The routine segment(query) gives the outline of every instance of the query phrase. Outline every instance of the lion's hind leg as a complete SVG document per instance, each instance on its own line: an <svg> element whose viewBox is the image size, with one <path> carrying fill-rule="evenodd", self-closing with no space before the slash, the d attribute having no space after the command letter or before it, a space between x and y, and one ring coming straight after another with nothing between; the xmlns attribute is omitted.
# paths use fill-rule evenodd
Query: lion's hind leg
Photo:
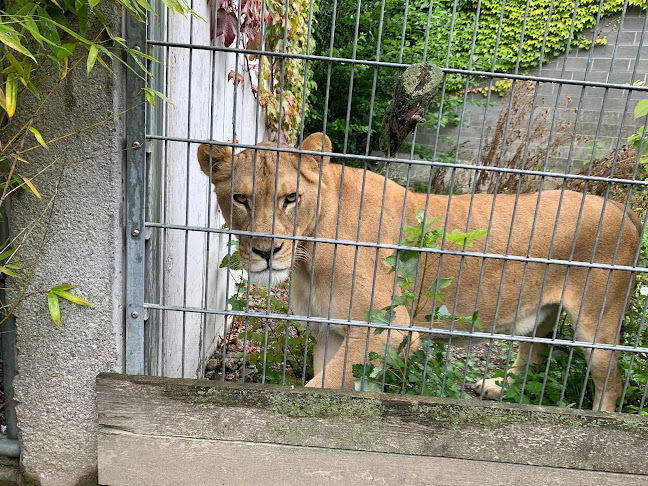
<svg viewBox="0 0 648 486"><path fill-rule="evenodd" d="M584 354L590 364L590 370L595 390L593 406L593 410L598 410L612 412L616 411L616 403L622 392L623 382L618 369L618 361L619 353L611 350L601 349L583 348ZM616 326L611 326L607 329L600 325L599 335L596 339L596 343L607 344L615 344L616 338ZM577 332L577 340L585 342L593 342L594 337L587 332ZM618 312L606 312L603 319L609 322L619 322Z"/></svg>
<svg viewBox="0 0 648 486"><path fill-rule="evenodd" d="M541 364L546 361L546 355L547 345L542 343L535 343L524 341L519 343L518 353L514 362L507 372L506 381L507 384L512 384L515 379L513 375L518 376L523 375L527 369L527 365ZM485 398L493 400L499 400L503 393L502 387L504 378L481 379L475 386L476 391ZM556 322L558 310L557 306L549 309L540 316L541 320L536 327L535 335L537 337L542 337L551 332Z"/></svg>

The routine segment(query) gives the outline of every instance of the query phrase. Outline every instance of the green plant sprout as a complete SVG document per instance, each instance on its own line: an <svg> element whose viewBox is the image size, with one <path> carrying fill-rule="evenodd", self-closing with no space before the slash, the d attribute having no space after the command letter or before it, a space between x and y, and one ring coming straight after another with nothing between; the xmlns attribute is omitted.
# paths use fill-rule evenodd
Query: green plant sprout
<svg viewBox="0 0 648 486"><path fill-rule="evenodd" d="M457 397L463 396L461 383L466 369L466 379L471 381L479 377L475 359L447 361L445 344L426 339L417 350L403 359L400 354L409 349L412 337L408 333L395 350L385 344L383 356L373 352L368 353L369 363L352 365L356 388L368 391L381 391L384 387L385 392ZM470 316L453 315L441 301L447 294L441 291L451 285L452 278L435 279L426 289L422 288L417 292L415 286L419 276L422 283L437 261L433 253L414 250L397 250L382 261L390 268L389 273L397 273L396 282L401 295L394 295L392 304L381 309L365 313L365 318L370 322L390 324L395 316L394 307L403 306L411 313L414 320L434 300L433 313L423 317L430 323L451 322L469 322L474 330L482 328L477 310ZM442 227L430 229L433 224L441 219L437 217L424 222L424 212L416 212L417 226L404 226L405 236L402 241L402 245L440 249L444 233ZM471 247L474 240L484 237L488 232L484 230L474 230L467 233L455 229L445 235L445 241L463 247ZM385 328L375 329L374 334L381 334Z"/></svg>
<svg viewBox="0 0 648 486"><path fill-rule="evenodd" d="M641 147L640 162L644 164L648 164L648 142L646 139L646 132L644 128L639 128L636 132L629 137L628 141L633 143L633 145L638 151ZM648 115L648 99L644 99L639 101L635 107L634 114L634 118L635 120Z"/></svg>
<svg viewBox="0 0 648 486"><path fill-rule="evenodd" d="M59 302L59 298L62 298L70 302L83 306L92 306L92 304L76 295L67 291L77 286L74 285L65 284L63 285L58 285L51 288L47 294L48 307L52 319L59 328L61 324L61 318Z"/></svg>

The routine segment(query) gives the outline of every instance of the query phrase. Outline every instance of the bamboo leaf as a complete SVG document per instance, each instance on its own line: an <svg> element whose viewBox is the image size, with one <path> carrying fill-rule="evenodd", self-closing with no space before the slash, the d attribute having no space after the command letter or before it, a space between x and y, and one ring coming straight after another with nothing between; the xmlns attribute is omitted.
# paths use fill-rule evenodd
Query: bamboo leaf
<svg viewBox="0 0 648 486"><path fill-rule="evenodd" d="M28 128L34 135L39 144L45 148L48 149L48 147L46 143L40 133L36 128L32 127Z"/></svg>
<svg viewBox="0 0 648 486"><path fill-rule="evenodd" d="M97 59L98 51L98 50L97 46L93 44L90 48L89 51L87 61L87 73L89 74L94 66Z"/></svg>
<svg viewBox="0 0 648 486"><path fill-rule="evenodd" d="M57 295L53 291L49 291L47 295L48 305L49 311L51 316L57 327L60 327L60 309Z"/></svg>
<svg viewBox="0 0 648 486"><path fill-rule="evenodd" d="M25 48L21 45L19 41L13 38L5 32L0 31L0 42L4 43L4 44L36 61L35 57Z"/></svg>
<svg viewBox="0 0 648 486"><path fill-rule="evenodd" d="M5 265L1 267L0 268L0 273L3 273L12 277L19 278L21 278L17 274L9 270L8 270L6 265Z"/></svg>
<svg viewBox="0 0 648 486"><path fill-rule="evenodd" d="M6 83L5 100L5 108L8 116L11 117L14 115L16 109L17 99L17 94L18 82L17 77L13 76L8 78Z"/></svg>
<svg viewBox="0 0 648 486"><path fill-rule="evenodd" d="M16 252L17 248L10 248L8 249L1 252L3 253L0 253L0 260L4 260L4 259L8 258Z"/></svg>
<svg viewBox="0 0 648 486"><path fill-rule="evenodd" d="M33 184L27 177L21 176L22 179L27 186L36 197L40 199L43 199L42 195L41 195Z"/></svg>
<svg viewBox="0 0 648 486"><path fill-rule="evenodd" d="M29 64L25 65L21 64L10 52L6 52L6 57L9 61L11 65L15 70L17 74L18 74L22 77L28 76L28 73L31 66Z"/></svg>
<svg viewBox="0 0 648 486"><path fill-rule="evenodd" d="M137 0L137 3L143 7L143 8L152 13L154 13L154 10L152 6L145 0Z"/></svg>
<svg viewBox="0 0 648 486"><path fill-rule="evenodd" d="M76 285L70 284L62 284L64 285L59 285L52 287L51 291L55 291L53 292L60 291L64 291L69 290L76 287Z"/></svg>
<svg viewBox="0 0 648 486"><path fill-rule="evenodd" d="M96 60L107 70L108 70L112 75L113 71L103 60L99 55Z"/></svg>
<svg viewBox="0 0 648 486"><path fill-rule="evenodd" d="M65 291L59 290L52 290L56 295L78 305L87 306L92 306L92 304L81 298L75 295Z"/></svg>
<svg viewBox="0 0 648 486"><path fill-rule="evenodd" d="M147 99L151 105L155 105L155 97L159 98L166 102L170 104L172 104L171 100L169 98L159 91L155 90L151 88L144 88L144 89Z"/></svg>

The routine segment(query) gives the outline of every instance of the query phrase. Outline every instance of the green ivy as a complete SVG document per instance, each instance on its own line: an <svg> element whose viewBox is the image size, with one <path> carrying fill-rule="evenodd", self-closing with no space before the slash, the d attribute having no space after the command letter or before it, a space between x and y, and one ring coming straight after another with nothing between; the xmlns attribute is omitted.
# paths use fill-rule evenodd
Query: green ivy
<svg viewBox="0 0 648 486"><path fill-rule="evenodd" d="M573 40L568 43L575 8L573 0L554 0L549 25L547 21L552 0L530 0L525 22L526 0L508 0L502 13L502 0L482 0L476 34L477 2L465 0L439 0L434 2L430 12L430 0L411 0L406 14L402 0L385 0L379 50L378 48L382 1L361 2L358 9L358 0L338 0L335 11L333 0L321 0L317 27L314 31L317 55L350 58L360 59L375 60L378 51L380 61L410 64L422 61L424 52L427 60L442 67L504 73L525 72L538 66L544 41L543 63L573 47L587 48L607 43L601 30L593 39L586 39L581 32L596 25L600 0L581 0L573 22ZM326 119L326 130L336 150L362 154L376 148L379 128L385 108L391 99L397 73L394 69L334 63L317 63L313 68L313 81L318 85L309 98L310 110L305 131L322 131ZM446 76L445 93L442 106L440 94L429 109L427 127L435 128L440 117L441 126L456 124L460 121L456 113L461 106L466 84L466 76L451 74ZM603 2L601 19L622 12L624 0L608 0ZM606 31L616 29L615 23L605 19L598 24ZM648 8L648 0L629 0L629 6ZM333 43L330 36L334 21L335 27ZM498 44L497 37L501 18L502 26ZM520 42L523 25L525 34L521 47ZM356 23L359 31L355 43ZM353 72L353 89L349 90L351 83Z"/></svg>

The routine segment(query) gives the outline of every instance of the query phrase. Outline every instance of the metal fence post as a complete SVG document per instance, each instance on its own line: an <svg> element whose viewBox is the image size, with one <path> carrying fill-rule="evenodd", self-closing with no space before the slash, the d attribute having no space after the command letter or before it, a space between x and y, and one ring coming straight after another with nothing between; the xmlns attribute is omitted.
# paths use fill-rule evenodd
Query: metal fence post
<svg viewBox="0 0 648 486"><path fill-rule="evenodd" d="M126 98L131 107L126 116L126 135L127 163L126 198L126 289L125 372L129 374L145 374L145 349L144 330L145 312L144 308L145 288L145 186L146 156L145 145L146 107L142 91L146 86L145 75L130 56L128 62L129 68L126 75ZM131 16L127 16L126 31L128 44L131 48L146 52L146 23L137 21Z"/></svg>

